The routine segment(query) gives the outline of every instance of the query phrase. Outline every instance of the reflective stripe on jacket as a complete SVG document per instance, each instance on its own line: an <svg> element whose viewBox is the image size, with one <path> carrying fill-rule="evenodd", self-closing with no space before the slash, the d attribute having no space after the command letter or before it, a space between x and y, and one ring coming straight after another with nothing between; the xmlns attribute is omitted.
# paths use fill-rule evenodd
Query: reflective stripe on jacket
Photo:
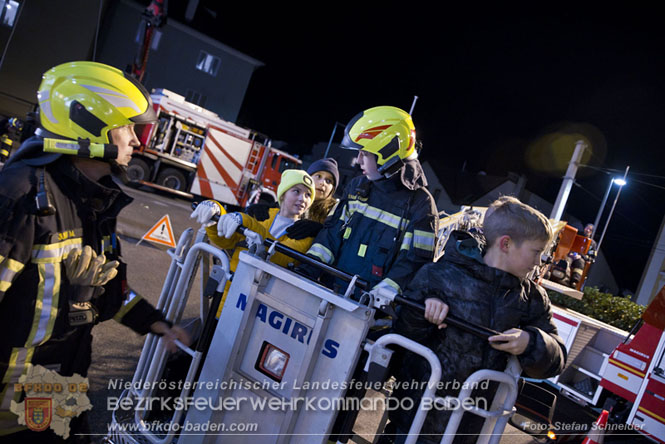
<svg viewBox="0 0 665 444"><path fill-rule="evenodd" d="M437 214L433 199L424 187L409 189L401 183L399 173L391 178L372 181L363 176L354 178L349 184L332 218L318 235L308 253L325 262L368 281L372 288L382 281L399 292L423 264L433 260L436 242Z"/></svg>
<svg viewBox="0 0 665 444"><path fill-rule="evenodd" d="M91 324L78 327L69 327L69 299L76 291L67 280L62 260L74 249L89 245L99 254L104 252L108 260L120 259L120 250L115 230L117 213L131 201L113 182L109 175L96 183L86 178L74 167L69 158L64 157L42 167L33 167L18 161L0 171L0 379L0 420L16 421L7 411L11 400L17 398L12 386L30 365L42 365L58 370L61 375L68 376L74 373L85 375L90 362ZM97 292L91 301L99 313L98 321L114 318L140 333L146 333L151 323L161 319L162 315L143 299L126 303L123 285L126 275L122 263L117 277L105 285L105 292ZM37 216L35 198L42 175L56 213L48 216Z"/></svg>

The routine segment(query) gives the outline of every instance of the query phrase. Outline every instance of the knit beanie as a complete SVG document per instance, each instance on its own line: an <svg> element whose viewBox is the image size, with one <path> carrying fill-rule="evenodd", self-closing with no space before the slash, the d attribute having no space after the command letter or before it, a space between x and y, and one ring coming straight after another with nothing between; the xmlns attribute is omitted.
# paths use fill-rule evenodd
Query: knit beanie
<svg viewBox="0 0 665 444"><path fill-rule="evenodd" d="M281 176L280 182L277 191L277 201L280 202L283 194L295 185L301 184L307 187L310 191L312 195L312 200L313 200L316 192L313 180L309 174L303 170L288 169L284 171Z"/></svg>
<svg viewBox="0 0 665 444"><path fill-rule="evenodd" d="M333 176L334 180L333 190L336 189L339 182L339 177L338 164L334 158L324 158L316 161L311 164L307 169L307 173L313 176L316 172L323 171L329 172Z"/></svg>

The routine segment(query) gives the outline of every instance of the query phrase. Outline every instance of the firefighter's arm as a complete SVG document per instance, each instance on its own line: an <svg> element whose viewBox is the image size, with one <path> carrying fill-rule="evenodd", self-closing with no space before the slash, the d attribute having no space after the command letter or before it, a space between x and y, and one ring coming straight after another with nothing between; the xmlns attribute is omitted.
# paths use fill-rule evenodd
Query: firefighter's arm
<svg viewBox="0 0 665 444"><path fill-rule="evenodd" d="M414 202L415 210L412 221L408 225L400 243L398 252L391 266L387 271L385 277L380 284L389 285L397 292L401 292L406 284L420 267L424 264L433 261L436 243L437 219L436 212L432 207L433 203L429 201L429 195L427 201Z"/></svg>
<svg viewBox="0 0 665 444"><path fill-rule="evenodd" d="M0 303L15 280L30 260L34 239L34 228L35 216L28 214L22 209L29 203L23 199L14 200L3 193L5 189L0 189Z"/></svg>
<svg viewBox="0 0 665 444"><path fill-rule="evenodd" d="M191 345L191 338L187 332L182 328L176 325L172 325L164 321L158 321L150 325L151 332L163 337L165 342L166 347L169 352L174 352L177 350L177 346L175 342L177 340L181 342L185 345Z"/></svg>
<svg viewBox="0 0 665 444"><path fill-rule="evenodd" d="M302 253L306 252L310 247L314 239L313 237L309 237L302 239L293 239L284 234L278 241L280 243L290 248ZM293 263L297 264L296 260L290 257L280 253L276 253L271 257L271 262L275 263L281 266L286 267L289 263Z"/></svg>
<svg viewBox="0 0 665 444"><path fill-rule="evenodd" d="M98 311L100 322L110 319L117 321L130 328L139 334L143 335L150 331L150 327L154 322L163 320L162 314L140 295L129 288L127 284L127 271L125 262L119 261L117 276L104 285L104 292L100 294L96 294L92 302Z"/></svg>
<svg viewBox="0 0 665 444"><path fill-rule="evenodd" d="M98 296L94 304L99 310L100 321L112 318L116 321L130 328L140 335L144 335L151 332L164 337L167 349L172 352L176 350L175 339L179 340L187 346L192 342L189 336L183 329L165 320L163 314L140 295L128 287L126 280L126 264L119 260L118 275L106 285L104 293Z"/></svg>
<svg viewBox="0 0 665 444"><path fill-rule="evenodd" d="M350 217L348 206L348 199L344 198L338 205L334 213L326 221L323 228L316 236L311 246L307 251L307 254L315 257L326 264L334 264L343 240L344 230L349 221Z"/></svg>

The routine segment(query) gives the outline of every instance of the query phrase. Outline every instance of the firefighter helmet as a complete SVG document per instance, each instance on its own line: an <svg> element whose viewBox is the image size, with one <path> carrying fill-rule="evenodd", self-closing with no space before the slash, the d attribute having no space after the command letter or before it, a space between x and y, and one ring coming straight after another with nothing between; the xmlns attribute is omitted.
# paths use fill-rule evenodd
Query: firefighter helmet
<svg viewBox="0 0 665 444"><path fill-rule="evenodd" d="M377 155L377 163L379 167L407 158L415 153L415 130L411 116L401 109L390 106L378 106L364 111L355 116L347 125L341 146L347 149L362 150Z"/></svg>
<svg viewBox="0 0 665 444"><path fill-rule="evenodd" d="M150 96L146 89L137 81L116 68L96 62L78 61L63 64L53 67L44 74L38 91L39 113L41 126L46 130L59 136L71 139L87 139L94 143L110 143L108 133L111 129L131 124L151 123L157 120Z"/></svg>

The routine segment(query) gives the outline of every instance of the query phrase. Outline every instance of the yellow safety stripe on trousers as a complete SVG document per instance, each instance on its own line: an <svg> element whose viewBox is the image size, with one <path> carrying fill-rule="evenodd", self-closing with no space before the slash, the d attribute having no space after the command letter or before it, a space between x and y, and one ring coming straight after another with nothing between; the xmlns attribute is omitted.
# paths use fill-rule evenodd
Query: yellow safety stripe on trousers
<svg viewBox="0 0 665 444"><path fill-rule="evenodd" d="M314 243L307 252L307 254L310 254L318 258L323 262L327 264L331 264L334 260L334 256L331 251L319 243Z"/></svg>
<svg viewBox="0 0 665 444"><path fill-rule="evenodd" d="M413 244L414 248L417 248L428 251L434 251L436 240L435 235L433 232L418 230L414 230Z"/></svg>
<svg viewBox="0 0 665 444"><path fill-rule="evenodd" d="M0 411L8 411L12 400L17 401L20 394L14 393L14 384L18 383L21 376L26 374L31 362L35 348L13 348L10 355L8 368L2 379L2 383L6 384L4 389L0 395Z"/></svg>
<svg viewBox="0 0 665 444"><path fill-rule="evenodd" d="M143 297L134 292L130 292L128 299L124 302L122 307L119 310L114 316L113 319L118 322L121 322L126 313L128 313Z"/></svg>
<svg viewBox="0 0 665 444"><path fill-rule="evenodd" d="M69 252L75 249L81 249L83 245L81 238L73 238L61 242L50 244L34 245L32 253L32 263L60 263L69 253Z"/></svg>
<svg viewBox="0 0 665 444"><path fill-rule="evenodd" d="M399 216L380 209L358 201L353 201L348 203L349 213L350 218L355 212L359 212L366 217L385 224L395 229L400 229L400 220L402 223L401 228L406 227L410 221L405 218L403 219Z"/></svg>
<svg viewBox="0 0 665 444"><path fill-rule="evenodd" d="M38 291L33 320L32 327L25 344L25 347L37 346L44 343L50 339L58 311L61 280L61 263L37 263L40 280L38 286Z"/></svg>
<svg viewBox="0 0 665 444"><path fill-rule="evenodd" d="M13 259L7 258L0 256L0 300L2 297L2 293L6 292L12 284L13 280L17 274L21 272L25 265Z"/></svg>

